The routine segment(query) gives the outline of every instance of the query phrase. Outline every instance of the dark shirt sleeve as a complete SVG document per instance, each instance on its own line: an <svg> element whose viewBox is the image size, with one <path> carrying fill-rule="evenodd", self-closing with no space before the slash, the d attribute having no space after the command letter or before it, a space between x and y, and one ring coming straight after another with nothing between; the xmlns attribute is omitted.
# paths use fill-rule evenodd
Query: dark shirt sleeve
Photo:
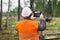
<svg viewBox="0 0 60 40"><path fill-rule="evenodd" d="M46 21L44 19L40 19L40 23L38 25L38 31L44 31L46 28Z"/></svg>

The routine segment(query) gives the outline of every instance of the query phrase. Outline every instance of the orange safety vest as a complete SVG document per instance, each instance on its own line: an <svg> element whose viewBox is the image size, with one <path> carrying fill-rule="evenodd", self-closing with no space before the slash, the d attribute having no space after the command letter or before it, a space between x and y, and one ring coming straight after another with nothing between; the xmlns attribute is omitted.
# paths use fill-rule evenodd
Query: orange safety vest
<svg viewBox="0 0 60 40"><path fill-rule="evenodd" d="M21 20L23 21L19 21L16 25L16 29L18 30L19 34L19 39L22 40L34 40L38 38L39 38L38 33L38 22L37 22L33 20Z"/></svg>

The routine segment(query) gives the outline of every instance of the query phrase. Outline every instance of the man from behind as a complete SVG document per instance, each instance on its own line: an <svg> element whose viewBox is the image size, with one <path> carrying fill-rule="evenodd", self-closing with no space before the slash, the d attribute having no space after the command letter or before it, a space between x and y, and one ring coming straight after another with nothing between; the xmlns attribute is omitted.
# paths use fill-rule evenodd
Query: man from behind
<svg viewBox="0 0 60 40"><path fill-rule="evenodd" d="M38 30L40 30L41 30L41 31L46 29L43 27L42 26L42 30L41 27L39 26L40 24L38 26L38 22L35 20L34 19L34 15L30 8L26 7L22 10L22 17L25 19L20 21L16 24L16 28L19 34L19 40L39 40ZM40 19L43 19L43 15L40 15Z"/></svg>

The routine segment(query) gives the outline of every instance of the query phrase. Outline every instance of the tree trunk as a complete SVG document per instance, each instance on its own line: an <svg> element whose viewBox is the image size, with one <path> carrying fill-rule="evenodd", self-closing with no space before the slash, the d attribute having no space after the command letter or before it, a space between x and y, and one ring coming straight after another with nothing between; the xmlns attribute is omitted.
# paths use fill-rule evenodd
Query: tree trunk
<svg viewBox="0 0 60 40"><path fill-rule="evenodd" d="M47 1L48 0L43 0L43 13L45 17L46 15L46 11L45 13L46 7L47 3L46 5Z"/></svg>
<svg viewBox="0 0 60 40"><path fill-rule="evenodd" d="M10 0L8 0L8 11L6 15L7 19L6 17L6 22L5 26L8 27L9 25L9 17L10 5Z"/></svg>
<svg viewBox="0 0 60 40"><path fill-rule="evenodd" d="M18 22L20 19L20 0L18 0Z"/></svg>
<svg viewBox="0 0 60 40"><path fill-rule="evenodd" d="M2 0L1 1L1 6L0 17L0 30L2 30L1 26L2 28Z"/></svg>
<svg viewBox="0 0 60 40"><path fill-rule="evenodd" d="M58 0L53 0L53 16L55 17L57 13L56 14L57 8L57 4L56 4Z"/></svg>
<svg viewBox="0 0 60 40"><path fill-rule="evenodd" d="M33 12L34 10L33 8L34 4L34 0L30 0L30 8Z"/></svg>

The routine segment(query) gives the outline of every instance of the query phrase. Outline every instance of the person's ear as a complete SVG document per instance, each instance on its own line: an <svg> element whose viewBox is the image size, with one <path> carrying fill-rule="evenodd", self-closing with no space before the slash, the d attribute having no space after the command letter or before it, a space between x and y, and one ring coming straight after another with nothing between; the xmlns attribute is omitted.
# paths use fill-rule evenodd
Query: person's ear
<svg viewBox="0 0 60 40"><path fill-rule="evenodd" d="M34 15L30 15L32 16L29 18L34 19Z"/></svg>

